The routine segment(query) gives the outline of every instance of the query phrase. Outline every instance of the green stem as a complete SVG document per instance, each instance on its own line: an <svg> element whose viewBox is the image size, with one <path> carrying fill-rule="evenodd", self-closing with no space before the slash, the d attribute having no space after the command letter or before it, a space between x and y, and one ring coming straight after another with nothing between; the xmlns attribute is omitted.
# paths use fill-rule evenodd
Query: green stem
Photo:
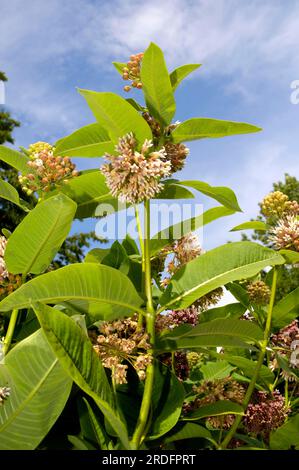
<svg viewBox="0 0 299 470"><path fill-rule="evenodd" d="M5 356L8 352L10 348L13 337L16 324L18 316L18 309L14 309L12 312L9 323L8 327L4 341L4 345L3 350Z"/></svg>
<svg viewBox="0 0 299 470"><path fill-rule="evenodd" d="M254 391L259 374L264 361L271 331L271 326L273 309L275 300L277 281L277 269L274 267L270 303L269 304L266 323L264 333L264 338L261 344L260 351L255 371L247 390L242 405L245 412L249 404L252 394ZM224 439L221 444L220 449L225 449L228 445L233 437L238 428L240 424L242 419L242 415L237 415L232 426Z"/></svg>
<svg viewBox="0 0 299 470"><path fill-rule="evenodd" d="M145 277L145 268L144 249L143 234L141 224L139 210L137 205L136 204L134 208L135 210L135 215L138 233L140 246L141 255L142 263L142 279L141 284L143 289ZM140 329L143 325L143 315L139 313L138 320L138 326Z"/></svg>
<svg viewBox="0 0 299 470"><path fill-rule="evenodd" d="M145 293L147 301L146 326L152 347L154 346L155 336L155 311L153 306L152 293L151 265L150 260L150 205L149 201L145 201L144 205L145 209L145 228L144 251L144 255ZM153 348L148 351L152 358L152 362L147 368L146 373L146 377L142 402L141 405L137 425L133 435L131 444L133 449L138 449L144 436L144 432L148 424L154 380L154 367Z"/></svg>

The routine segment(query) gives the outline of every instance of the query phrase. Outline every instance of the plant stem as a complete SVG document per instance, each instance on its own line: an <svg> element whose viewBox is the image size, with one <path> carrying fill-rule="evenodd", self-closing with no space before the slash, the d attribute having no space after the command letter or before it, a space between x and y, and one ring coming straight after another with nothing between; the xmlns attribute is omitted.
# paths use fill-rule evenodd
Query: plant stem
<svg viewBox="0 0 299 470"><path fill-rule="evenodd" d="M255 371L252 378L245 395L244 400L242 404L245 412L249 404L252 394L254 391L259 374L265 357L270 335L271 329L271 325L273 308L275 300L277 281L277 270L278 269L274 268L271 292L271 296L269 304L265 328L264 333L264 338L261 344L260 351ZM242 415L237 415L233 424L220 446L220 449L225 449L228 445L233 437L239 426L242 419Z"/></svg>
<svg viewBox="0 0 299 470"><path fill-rule="evenodd" d="M144 432L148 424L154 379L154 370L153 349L155 337L155 312L152 299L152 282L151 275L150 252L150 205L149 201L145 201L144 205L145 209L145 228L144 251L144 257L145 291L147 302L146 325L152 347L149 351L149 353L152 357L152 362L147 368L146 373L146 377L143 396L137 425L131 442L133 449L138 449L141 443L142 438L144 438Z"/></svg>
<svg viewBox="0 0 299 470"><path fill-rule="evenodd" d="M10 348L13 337L14 331L18 316L18 309L14 309L12 312L9 323L8 327L4 341L4 345L3 350L5 356L8 352Z"/></svg>
<svg viewBox="0 0 299 470"><path fill-rule="evenodd" d="M135 215L138 233L139 239L140 247L142 262L142 279L141 284L143 289L145 277L145 268L144 249L143 234L141 225L140 216L139 212L138 205L135 205L134 210L135 208ZM143 325L143 315L139 313L138 320L138 326L140 329Z"/></svg>

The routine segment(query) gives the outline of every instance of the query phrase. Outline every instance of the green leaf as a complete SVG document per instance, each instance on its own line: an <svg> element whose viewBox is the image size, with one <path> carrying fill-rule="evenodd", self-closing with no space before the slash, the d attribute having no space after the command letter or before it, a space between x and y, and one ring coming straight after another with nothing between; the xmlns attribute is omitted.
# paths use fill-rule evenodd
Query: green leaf
<svg viewBox="0 0 299 470"><path fill-rule="evenodd" d="M193 423L186 423L180 430L169 436L165 438L165 443L169 443L184 440L198 438L202 438L213 441L211 433L207 429L200 425Z"/></svg>
<svg viewBox="0 0 299 470"><path fill-rule="evenodd" d="M194 199L194 196L192 192L175 183L169 183L165 181L161 184L163 184L163 188L157 195L154 199Z"/></svg>
<svg viewBox="0 0 299 470"><path fill-rule="evenodd" d="M198 191L199 191L205 195L214 199L221 203L224 206L234 211L238 211L242 212L238 203L235 193L231 189L226 187L222 187L212 186L207 183L199 181L182 181L177 184L190 187Z"/></svg>
<svg viewBox="0 0 299 470"><path fill-rule="evenodd" d="M236 282L231 282L225 285L226 288L246 309L249 307L250 303L249 297L246 289Z"/></svg>
<svg viewBox="0 0 299 470"><path fill-rule="evenodd" d="M193 302L209 292L230 282L254 276L262 269L266 267L284 263L283 257L272 250L255 243L249 242L236 242L224 245L214 249L193 260L185 265L173 276L171 281L161 299L161 310L171 307L177 309L185 308L192 304Z"/></svg>
<svg viewBox="0 0 299 470"><path fill-rule="evenodd" d="M16 345L5 358L5 364L0 365L0 386L8 386L11 390L10 396L0 408L0 450L34 450L47 434L63 410L71 389L72 382L59 363L48 344L41 329Z"/></svg>
<svg viewBox="0 0 299 470"><path fill-rule="evenodd" d="M9 311L15 308L24 308L29 306L33 302L39 302L50 304L65 302L67 306L71 307L80 313L88 313L91 319L98 320L102 319L109 320L130 315L133 311L137 311L140 306L143 302L139 296L130 280L123 274L119 271L108 266L99 265L92 263L82 263L69 265L52 272L47 273L35 278L23 285L17 290L0 302L0 311Z"/></svg>
<svg viewBox="0 0 299 470"><path fill-rule="evenodd" d="M24 206L21 203L18 192L17 191L12 185L5 181L1 180L0 181L0 198L6 199L19 207L24 210L28 212L28 209Z"/></svg>
<svg viewBox="0 0 299 470"><path fill-rule="evenodd" d="M213 320L217 318L235 318L235 317L239 318L245 313L246 309L246 307L240 303L232 303L223 306L209 309L200 313L200 322L202 323Z"/></svg>
<svg viewBox="0 0 299 470"><path fill-rule="evenodd" d="M181 66L172 71L170 75L170 79L173 90L175 91L179 84L191 73L200 67L203 64L187 64L182 66Z"/></svg>
<svg viewBox="0 0 299 470"><path fill-rule="evenodd" d="M292 250L284 249L278 251L285 258L287 263L291 264L295 264L299 263L299 253Z"/></svg>
<svg viewBox="0 0 299 470"><path fill-rule="evenodd" d="M93 123L77 130L68 136L59 141L55 150L55 155L75 157L100 157L106 153L114 153L114 143L112 143L107 131L97 123Z"/></svg>
<svg viewBox="0 0 299 470"><path fill-rule="evenodd" d="M202 226L206 225L219 218L231 215L236 211L220 206L209 209L204 213L189 219L187 219L163 230L154 235L150 242L150 250L151 256L153 256L160 252L161 249L170 243L179 238L187 234L188 232L196 230Z"/></svg>
<svg viewBox="0 0 299 470"><path fill-rule="evenodd" d="M251 133L261 131L261 128L246 123L234 122L223 120L219 120L208 118L190 118L176 127L172 134L173 141L176 143L184 141L190 141L205 138L218 138L233 135Z"/></svg>
<svg viewBox="0 0 299 470"><path fill-rule="evenodd" d="M84 262L89 263L97 263L101 264L105 256L110 252L110 248L104 249L99 248L95 248L95 249L90 250L87 254L84 260Z"/></svg>
<svg viewBox="0 0 299 470"><path fill-rule="evenodd" d="M256 368L256 361L240 356L236 356L228 354L224 354L224 358L230 363L242 370L247 377L251 378L255 374ZM259 377L261 381L267 384L272 384L275 378L273 372L266 366L262 365L259 373Z"/></svg>
<svg viewBox="0 0 299 470"><path fill-rule="evenodd" d="M166 126L170 124L175 113L176 106L171 82L165 62L163 53L159 47L155 44L151 43L144 53L141 69L141 79L146 103L150 113L154 117L160 122L162 126Z"/></svg>
<svg viewBox="0 0 299 470"><path fill-rule="evenodd" d="M144 118L123 98L111 92L97 92L81 89L79 91L84 97L97 120L108 132L114 144L117 143L119 138L130 132L133 132L135 137L141 146L146 139L151 139L152 135L151 130Z"/></svg>
<svg viewBox="0 0 299 470"><path fill-rule="evenodd" d="M270 449L275 450L287 450L293 447L298 448L299 444L299 413L289 419L286 423L276 430L272 431L270 435Z"/></svg>
<svg viewBox="0 0 299 470"><path fill-rule="evenodd" d="M156 366L154 388L152 396L152 401L154 409L154 413L152 423L149 440L153 440L165 434L175 426L180 416L185 395L185 391L182 384L172 372L165 366L161 366L159 370Z"/></svg>
<svg viewBox="0 0 299 470"><path fill-rule="evenodd" d="M14 168L24 173L28 172L28 170L27 161L29 160L27 156L10 148L0 145L0 159Z"/></svg>
<svg viewBox="0 0 299 470"><path fill-rule="evenodd" d="M184 417L184 421L196 420L212 416L222 416L230 414L239 415L243 415L244 411L241 405L237 404L237 403L226 400L220 400L216 402L208 405L203 406L189 414Z"/></svg>
<svg viewBox="0 0 299 470"><path fill-rule="evenodd" d="M224 360L219 360L221 361L212 362L208 362L202 366L200 370L203 375L203 379L205 380L209 380L210 381L218 379L222 379L230 375L231 371L235 369L228 362Z"/></svg>
<svg viewBox="0 0 299 470"><path fill-rule="evenodd" d="M96 441L100 448L100 449L104 450L108 450L109 439L107 434L105 430L101 424L100 425L99 417L97 417L94 411L88 401L83 397L82 399L87 409L88 416L89 422L92 432L92 436Z"/></svg>
<svg viewBox="0 0 299 470"><path fill-rule="evenodd" d="M78 325L69 317L57 310L41 304L35 304L34 309L45 334L50 345L61 364L61 365L79 387L87 394L92 397L119 437L126 449L130 448L127 433L124 424L116 412L113 394L111 389L104 369L89 339Z"/></svg>
<svg viewBox="0 0 299 470"><path fill-rule="evenodd" d="M123 68L127 66L127 63L117 62L112 62L114 66L116 69L120 74L121 76L123 73Z"/></svg>
<svg viewBox="0 0 299 470"><path fill-rule="evenodd" d="M130 260L128 256L124 247L116 240L112 245L109 251L105 257L103 258L101 263L104 265L109 266L113 268L118 269L125 274L128 275L128 274L130 267Z"/></svg>
<svg viewBox="0 0 299 470"><path fill-rule="evenodd" d="M70 180L60 188L60 192L62 192L77 203L76 217L81 219L83 218L94 217L96 209L101 203L111 205L116 211L117 207L117 201L112 197L106 184L104 175L99 171L94 171L86 173Z"/></svg>
<svg viewBox="0 0 299 470"><path fill-rule="evenodd" d="M15 274L21 273L26 274L31 273L38 274L44 271L49 265L70 231L71 226L76 209L76 204L66 196L62 194L58 194L38 204L21 222L9 238L5 252L5 261L9 272Z"/></svg>
<svg viewBox="0 0 299 470"><path fill-rule="evenodd" d="M235 231L246 230L251 230L266 231L270 228L264 222L260 221L248 221L236 226L230 230L231 232Z"/></svg>
<svg viewBox="0 0 299 470"><path fill-rule="evenodd" d="M283 298L278 302L276 304L273 309L272 319L272 323L275 328L281 328L285 326L298 316L299 306L299 286L296 289L292 291Z"/></svg>
<svg viewBox="0 0 299 470"><path fill-rule="evenodd" d="M81 450L85 451L88 450L95 450L95 448L90 444L82 438L81 438L78 436L72 435L68 435L68 439L71 444L73 445L73 449L71 450Z"/></svg>

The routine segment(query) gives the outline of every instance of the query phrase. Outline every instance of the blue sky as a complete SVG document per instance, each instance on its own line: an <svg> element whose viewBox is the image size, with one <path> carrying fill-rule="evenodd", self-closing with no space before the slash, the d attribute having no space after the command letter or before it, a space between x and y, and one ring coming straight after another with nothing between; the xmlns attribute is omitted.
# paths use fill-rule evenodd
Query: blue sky
<svg viewBox="0 0 299 470"><path fill-rule="evenodd" d="M299 2L295 0L268 0L260 1L212 0L119 1L81 0L0 0L0 69L7 73L9 80L6 90L6 101L9 109L22 123L22 127L15 133L16 145L26 146L40 139L51 142L94 120L82 97L76 92L76 87L122 93L123 82L111 64L112 60L125 61L131 53L142 51L153 40L164 50L169 69L185 63L203 63L202 67L177 90L177 120L198 116L250 122L264 128L262 133L211 140L203 140L189 145L191 152L186 167L178 176L182 179L199 179L214 185L233 187L244 212L212 224L204 230L204 248L209 249L228 240L239 239L239 234L228 234L230 228L255 216L258 210L258 202L286 172L299 177L298 151L299 106L290 102L291 82L299 78L298 32L299 28ZM216 204L211 200L198 195L196 201L203 204L205 209ZM101 160L81 160L79 166L98 167ZM84 228L94 228L88 221Z"/></svg>

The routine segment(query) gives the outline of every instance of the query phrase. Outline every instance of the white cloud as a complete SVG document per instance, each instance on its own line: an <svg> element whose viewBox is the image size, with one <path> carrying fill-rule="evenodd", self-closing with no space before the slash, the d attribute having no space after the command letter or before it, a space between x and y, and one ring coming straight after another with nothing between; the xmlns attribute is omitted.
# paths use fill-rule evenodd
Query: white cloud
<svg viewBox="0 0 299 470"><path fill-rule="evenodd" d="M56 120L64 128L71 128L74 123L74 105L65 110L73 98L58 86L64 74L67 79L69 61L75 58L84 65L89 62L94 65L94 70L107 69L112 58L124 59L132 51L142 50L152 40L158 42L166 52L168 63L172 66L187 62L203 62L202 76L209 75L219 77L226 73L232 79L226 90L240 93L246 99L252 99L252 91L248 89L249 80L262 79L266 76L271 76L273 81L296 78L299 62L297 47L297 32L299 28L299 5L297 1L289 1L286 9L284 3L272 0L243 2L236 0L165 0L127 1L113 0L109 2L86 0L51 0L44 2L37 0L27 0L26 4L21 0L0 1L1 10L0 29L0 63L10 76L10 103L17 112L24 114L32 121L39 120L41 125L47 125L50 120ZM51 72L52 63L55 77Z"/></svg>

